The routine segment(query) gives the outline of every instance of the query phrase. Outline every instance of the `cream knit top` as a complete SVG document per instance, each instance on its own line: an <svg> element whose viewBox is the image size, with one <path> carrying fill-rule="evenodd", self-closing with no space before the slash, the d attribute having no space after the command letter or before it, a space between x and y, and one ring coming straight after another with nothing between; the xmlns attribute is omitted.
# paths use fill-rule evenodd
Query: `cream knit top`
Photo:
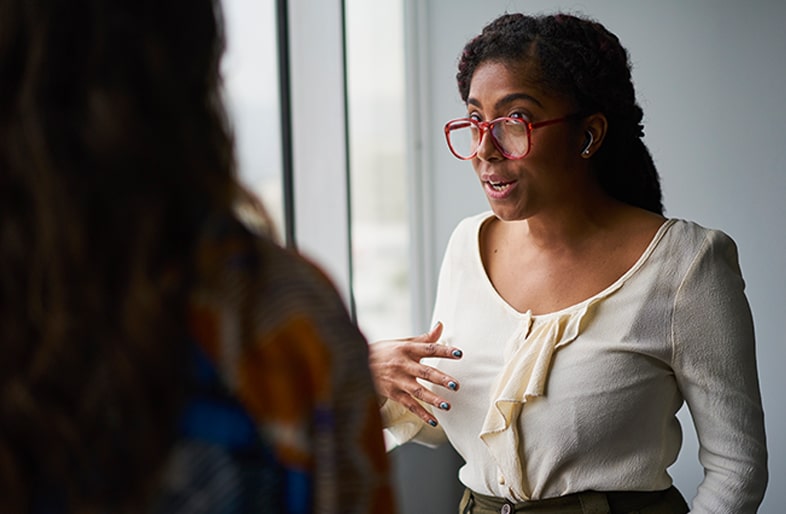
<svg viewBox="0 0 786 514"><path fill-rule="evenodd" d="M450 238L440 273L434 317L445 324L441 342L463 349L462 360L423 360L460 380L460 391L439 390L453 405L449 412L432 409L440 424L437 430L429 427L396 402L388 401L382 410L390 440L399 445L411 439L431 446L447 438L466 462L458 474L462 484L477 492L517 501L554 497L584 490L662 490L672 485L667 469L676 459L681 445L681 427L675 415L685 400L696 425L705 477L692 504L692 513L755 513L767 483L765 435L756 366L753 326L733 241L723 233L680 220L666 220L638 261L611 286L583 302L543 316L515 310L498 295L486 274L480 257L479 229L492 214L488 212L462 220Z"/></svg>

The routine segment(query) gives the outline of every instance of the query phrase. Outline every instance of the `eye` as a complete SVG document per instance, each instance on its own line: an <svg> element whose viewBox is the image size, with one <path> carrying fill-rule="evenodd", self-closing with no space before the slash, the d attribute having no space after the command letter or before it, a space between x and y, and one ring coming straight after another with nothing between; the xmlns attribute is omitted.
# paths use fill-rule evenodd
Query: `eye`
<svg viewBox="0 0 786 514"><path fill-rule="evenodd" d="M482 117L476 112L472 112L468 114L467 118L472 120L478 122L482 121Z"/></svg>
<svg viewBox="0 0 786 514"><path fill-rule="evenodd" d="M531 117L527 114L518 110L507 115L507 117L517 119L521 119L521 120L529 122Z"/></svg>

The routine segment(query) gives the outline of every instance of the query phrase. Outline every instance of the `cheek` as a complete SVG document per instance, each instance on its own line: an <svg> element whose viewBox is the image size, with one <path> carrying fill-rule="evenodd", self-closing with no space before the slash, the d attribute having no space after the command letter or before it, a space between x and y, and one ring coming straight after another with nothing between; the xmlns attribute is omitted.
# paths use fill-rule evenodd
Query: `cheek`
<svg viewBox="0 0 786 514"><path fill-rule="evenodd" d="M551 163L557 165L563 165L567 162L571 162L580 157L581 149L576 147L574 143L574 139L568 135L553 134L552 137L545 137L538 141L537 144L533 144L529 158L545 163Z"/></svg>

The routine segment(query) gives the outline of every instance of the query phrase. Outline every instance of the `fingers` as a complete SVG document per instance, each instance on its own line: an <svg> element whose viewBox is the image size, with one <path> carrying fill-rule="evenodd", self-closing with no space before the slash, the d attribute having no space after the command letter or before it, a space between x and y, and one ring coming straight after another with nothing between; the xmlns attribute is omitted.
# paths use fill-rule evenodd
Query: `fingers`
<svg viewBox="0 0 786 514"><path fill-rule="evenodd" d="M413 361L407 358L395 358L387 361L386 367L378 369L379 373L376 377L378 385L378 391L383 395L401 404L431 426L436 426L437 420L424 406L424 404L430 405L437 409L448 411L451 407L450 401L430 389L425 383L428 382L442 386L452 391L459 390L459 382L454 378L433 367Z"/></svg>
<svg viewBox="0 0 786 514"><path fill-rule="evenodd" d="M438 343L443 330L443 323L437 322L432 329L425 333L409 339L412 343L426 343L424 344L413 344L409 346L409 350L412 356L417 359L429 357L438 358L460 359L464 353L458 348Z"/></svg>
<svg viewBox="0 0 786 514"><path fill-rule="evenodd" d="M424 408L420 402L427 404L444 411L450 410L451 406L450 402L427 387L415 379L406 390L406 394L398 400L427 423L433 426L437 426L437 420L428 410ZM412 374L420 379L442 386L452 391L457 391L459 387L458 381L452 377L435 368L422 364L418 364L418 370Z"/></svg>
<svg viewBox="0 0 786 514"><path fill-rule="evenodd" d="M393 399L407 408L414 414L425 422L434 427L438 424L436 419L422 404L432 405L437 408L446 411L450 409L450 403L441 398L425 387L417 383L414 386L404 391L399 391L394 395Z"/></svg>
<svg viewBox="0 0 786 514"><path fill-rule="evenodd" d="M429 365L420 362L423 358L444 358L456 360L462 358L463 352L459 349L438 342L443 333L443 325L439 321L433 328L421 335L404 339L380 341L370 345L370 363L378 393L397 402L408 409L429 425L436 426L438 421L427 409L428 404L443 411L451 410L451 403L425 386L425 382L443 387L451 391L458 391L460 386L458 380Z"/></svg>
<svg viewBox="0 0 786 514"><path fill-rule="evenodd" d="M441 371L433 367L419 363L414 375L424 380L434 384L439 385L453 391L457 391L459 388L459 384L457 380Z"/></svg>
<svg viewBox="0 0 786 514"><path fill-rule="evenodd" d="M388 360L378 374L379 378L385 380L388 384L393 385L400 384L399 388L405 389L411 393L415 386L420 384L414 379L420 379L427 382L443 387L452 391L458 391L460 387L458 380L451 376L436 368L407 357L397 357ZM430 401L424 398L418 398L438 406L442 402Z"/></svg>
<svg viewBox="0 0 786 514"><path fill-rule="evenodd" d="M459 348L438 343L443 330L443 323L437 322L429 331L418 336L396 340L403 343L413 343L408 346L408 352L413 357L418 359L428 357L432 357L458 359L462 357L463 353Z"/></svg>

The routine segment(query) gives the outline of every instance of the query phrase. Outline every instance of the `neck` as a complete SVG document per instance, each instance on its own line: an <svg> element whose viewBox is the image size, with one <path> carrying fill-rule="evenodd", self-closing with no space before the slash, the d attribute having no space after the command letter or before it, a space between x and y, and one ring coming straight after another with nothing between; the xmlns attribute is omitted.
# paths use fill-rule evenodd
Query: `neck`
<svg viewBox="0 0 786 514"><path fill-rule="evenodd" d="M521 221L509 222L507 228L511 237L521 240L527 239L527 243L546 251L561 251L581 248L588 241L594 238L598 233L608 230L623 217L628 206L608 197L604 197L591 201L575 204L545 212L541 212Z"/></svg>

